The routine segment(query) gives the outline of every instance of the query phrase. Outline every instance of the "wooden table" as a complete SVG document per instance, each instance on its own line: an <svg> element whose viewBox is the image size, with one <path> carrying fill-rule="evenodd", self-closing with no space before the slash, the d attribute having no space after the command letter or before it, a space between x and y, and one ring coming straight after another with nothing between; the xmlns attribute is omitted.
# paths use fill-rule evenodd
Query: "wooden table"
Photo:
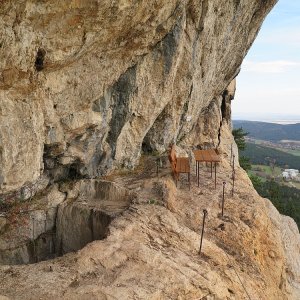
<svg viewBox="0 0 300 300"><path fill-rule="evenodd" d="M196 173L198 186L199 188L199 184L200 172L199 173L200 166L200 162L210 162L211 164L211 178L212 176L212 166L214 162L215 170L215 187L216 189L217 175L217 162L220 162L220 158L215 149L209 149L207 150L195 150L193 151L196 162Z"/></svg>

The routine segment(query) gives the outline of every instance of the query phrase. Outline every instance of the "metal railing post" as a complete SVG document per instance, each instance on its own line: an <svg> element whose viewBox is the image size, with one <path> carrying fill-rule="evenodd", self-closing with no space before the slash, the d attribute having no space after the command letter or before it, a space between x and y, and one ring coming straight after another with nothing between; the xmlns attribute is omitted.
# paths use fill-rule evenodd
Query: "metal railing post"
<svg viewBox="0 0 300 300"><path fill-rule="evenodd" d="M206 209L204 209L203 212L203 221L202 226L201 237L200 242L199 255L201 254L203 239L204 234L205 222L206 217L208 213Z"/></svg>
<svg viewBox="0 0 300 300"><path fill-rule="evenodd" d="M232 174L232 197L234 195L235 181L235 171L233 171Z"/></svg>
<svg viewBox="0 0 300 300"><path fill-rule="evenodd" d="M225 188L226 182L223 182L223 186L222 201L222 218L224 215L224 209L225 195Z"/></svg>

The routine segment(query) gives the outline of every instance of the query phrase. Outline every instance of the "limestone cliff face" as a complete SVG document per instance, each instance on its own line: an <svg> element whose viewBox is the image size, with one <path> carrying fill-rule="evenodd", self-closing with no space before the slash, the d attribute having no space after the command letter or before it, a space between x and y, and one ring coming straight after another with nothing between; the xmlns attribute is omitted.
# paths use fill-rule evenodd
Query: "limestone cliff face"
<svg viewBox="0 0 300 300"><path fill-rule="evenodd" d="M23 217L15 218L14 211L6 216L0 216L0 264L17 264L35 262L81 248L94 239L99 239L81 250L52 260L24 266L0 266L0 294L15 299L247 299L249 294L252 299L300 299L300 237L296 225L290 218L281 216L268 200L258 196L245 173L237 168L235 196L226 191L226 216L220 217L220 186L222 181L231 182L229 161L231 146L236 150L231 133L230 103L234 94L236 77L243 59L257 34L263 20L277 0L156 0L151 1L125 0L79 0L63 1L3 0L0 6L0 190L1 200L33 198L20 204L19 211ZM150 164L138 160L142 152L165 151L171 141L187 151L196 146L218 147L222 160L219 167L218 188L214 188L205 168L201 168L201 189L195 186L194 174L191 191L184 187L175 188L168 164L161 171L160 177L156 177L155 160L149 155ZM201 215L204 208L210 210L202 255L198 255ZM132 168L138 164L138 170L121 175L115 169ZM113 172L109 181L96 178Z"/></svg>
<svg viewBox="0 0 300 300"><path fill-rule="evenodd" d="M263 20L276 1L246 0L214 1L202 0L133 1L126 0L112 1L81 0L63 1L6 1L1 1L0 14L0 188L2 194L30 187L33 191L55 181L67 178L93 178L119 167L132 167L137 163L142 149L164 151L170 142L186 145L208 144L216 146L219 142L220 123L230 101L226 92L227 87L237 74L241 63L248 49L252 43Z"/></svg>

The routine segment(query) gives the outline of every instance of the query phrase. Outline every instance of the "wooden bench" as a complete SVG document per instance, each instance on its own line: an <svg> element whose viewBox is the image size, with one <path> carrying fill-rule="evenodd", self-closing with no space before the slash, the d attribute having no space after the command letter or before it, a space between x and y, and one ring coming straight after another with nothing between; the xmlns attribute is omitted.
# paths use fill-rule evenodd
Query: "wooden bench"
<svg viewBox="0 0 300 300"><path fill-rule="evenodd" d="M177 157L176 155L175 146L174 144L171 148L169 155L169 159L174 177L175 179L176 186L177 186L177 182L181 173L185 173L189 175L188 176L189 187L190 189L190 167L189 158L185 157Z"/></svg>

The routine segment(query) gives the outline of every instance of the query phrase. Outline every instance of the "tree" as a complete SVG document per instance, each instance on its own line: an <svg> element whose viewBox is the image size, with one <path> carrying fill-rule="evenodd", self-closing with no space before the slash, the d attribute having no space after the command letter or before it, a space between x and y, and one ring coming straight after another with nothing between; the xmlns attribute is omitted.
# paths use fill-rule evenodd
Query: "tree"
<svg viewBox="0 0 300 300"><path fill-rule="evenodd" d="M245 133L243 129L241 126L240 128L234 129L232 131L233 136L239 150L240 151L241 151L245 150L246 146L245 137L246 136L250 133L246 132Z"/></svg>
<svg viewBox="0 0 300 300"><path fill-rule="evenodd" d="M256 189L258 193L261 193L262 188L263 184L262 179L259 177L255 175L251 175L249 176L255 189Z"/></svg>
<svg viewBox="0 0 300 300"><path fill-rule="evenodd" d="M242 127L241 127L237 129L233 129L232 132L234 139L237 145L239 151L242 151L246 149L246 145L245 138L248 134L248 132L244 132ZM251 170L251 166L250 159L247 157L243 156L239 156L239 163L242 168L247 171L250 170Z"/></svg>
<svg viewBox="0 0 300 300"><path fill-rule="evenodd" d="M242 168L246 171L247 171L252 169L251 163L249 158L244 156L240 156L239 159L239 163Z"/></svg>

